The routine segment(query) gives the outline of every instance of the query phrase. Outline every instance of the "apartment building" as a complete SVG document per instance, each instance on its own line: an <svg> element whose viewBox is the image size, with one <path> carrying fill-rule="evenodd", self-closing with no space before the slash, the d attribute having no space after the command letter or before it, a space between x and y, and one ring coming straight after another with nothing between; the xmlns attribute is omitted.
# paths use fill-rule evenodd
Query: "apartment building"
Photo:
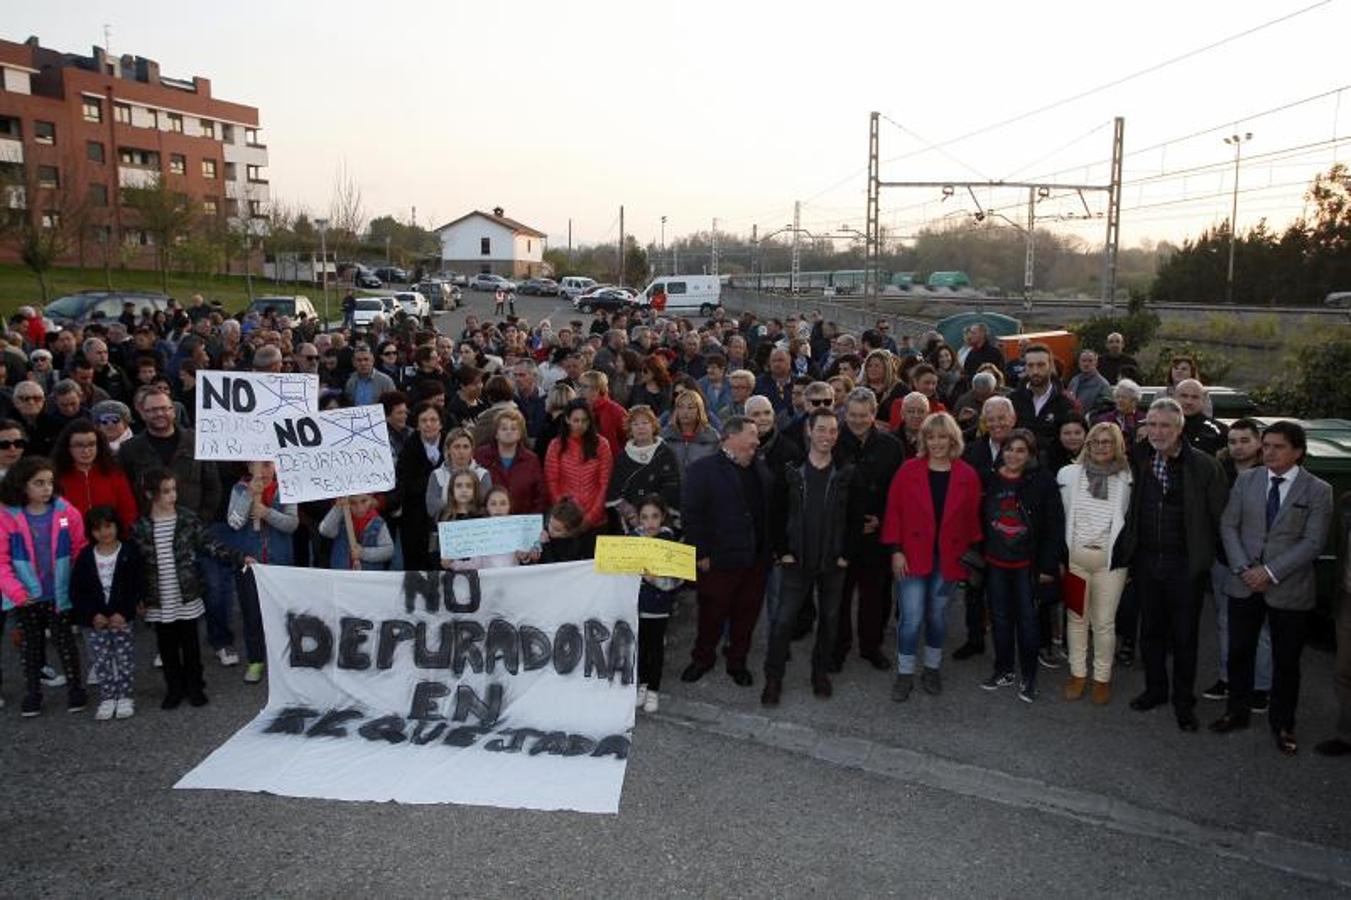
<svg viewBox="0 0 1351 900"><path fill-rule="evenodd" d="M0 39L0 181L5 187L0 203L13 214L27 214L51 228L78 210L82 233L91 232L95 241L145 246L152 240L138 225L135 213L118 201L121 187L144 186L159 177L190 196L203 216L215 216L261 233L270 196L267 147L260 138L258 108L214 98L209 78L178 79L161 74L158 62L135 55L110 56L97 46L88 57L42 47L35 36L20 44ZM13 258L12 248L0 248L0 255Z"/></svg>

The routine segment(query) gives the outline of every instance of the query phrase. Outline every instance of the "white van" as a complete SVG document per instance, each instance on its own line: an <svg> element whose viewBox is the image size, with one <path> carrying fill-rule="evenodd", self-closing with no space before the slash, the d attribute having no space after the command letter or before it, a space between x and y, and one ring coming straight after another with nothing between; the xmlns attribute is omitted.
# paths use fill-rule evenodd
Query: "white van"
<svg viewBox="0 0 1351 900"><path fill-rule="evenodd" d="M571 300L596 284L595 280L587 277L573 276L566 276L558 281L558 295L562 298Z"/></svg>
<svg viewBox="0 0 1351 900"><path fill-rule="evenodd" d="M652 306L659 311L684 315L695 314L708 317L720 305L721 281L717 275L672 275L655 279L634 299L637 305Z"/></svg>

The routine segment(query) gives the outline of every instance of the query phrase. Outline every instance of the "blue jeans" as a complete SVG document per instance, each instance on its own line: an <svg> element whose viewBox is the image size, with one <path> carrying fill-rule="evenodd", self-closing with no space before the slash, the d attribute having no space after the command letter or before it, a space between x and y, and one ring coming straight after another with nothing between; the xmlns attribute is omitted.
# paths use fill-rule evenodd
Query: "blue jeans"
<svg viewBox="0 0 1351 900"><path fill-rule="evenodd" d="M212 652L227 647L233 647L234 639L231 623L235 601L235 581L236 569L232 563L218 561L203 554L198 557L204 580L205 595L204 600L207 637ZM218 539L225 541L228 527L222 523L214 523L209 527Z"/></svg>
<svg viewBox="0 0 1351 900"><path fill-rule="evenodd" d="M939 669L946 633L946 619L947 605L955 583L943 580L936 557L931 574L924 576L908 576L897 582L895 589L898 612L897 639L898 644L897 665L899 674L913 674L915 670L920 628L923 622L925 634L924 667Z"/></svg>
<svg viewBox="0 0 1351 900"><path fill-rule="evenodd" d="M1034 588L1035 573L1031 566L1023 568L1004 568L989 564L986 571L986 595L992 618L995 650L995 673L1014 673L1014 648L1016 631L1019 668L1025 681L1035 683L1039 642L1039 627Z"/></svg>

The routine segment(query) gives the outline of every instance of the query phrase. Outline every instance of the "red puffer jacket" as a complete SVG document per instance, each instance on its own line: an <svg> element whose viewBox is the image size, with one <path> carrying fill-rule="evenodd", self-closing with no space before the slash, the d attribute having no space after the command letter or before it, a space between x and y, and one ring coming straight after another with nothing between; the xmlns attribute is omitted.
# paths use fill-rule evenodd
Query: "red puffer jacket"
<svg viewBox="0 0 1351 900"><path fill-rule="evenodd" d="M84 516L95 506L110 506L116 509L123 536L129 535L129 529L139 516L136 500L127 477L121 469L115 467L108 471L102 471L96 466L86 474L73 468L60 474L59 479L62 496Z"/></svg>
<svg viewBox="0 0 1351 900"><path fill-rule="evenodd" d="M580 506L584 514L586 528L593 529L602 526L606 522L605 499L613 466L613 460L609 443L605 438L599 436L597 453L593 459L584 459L580 437L569 436L551 442L547 451L544 469L550 504L568 496Z"/></svg>

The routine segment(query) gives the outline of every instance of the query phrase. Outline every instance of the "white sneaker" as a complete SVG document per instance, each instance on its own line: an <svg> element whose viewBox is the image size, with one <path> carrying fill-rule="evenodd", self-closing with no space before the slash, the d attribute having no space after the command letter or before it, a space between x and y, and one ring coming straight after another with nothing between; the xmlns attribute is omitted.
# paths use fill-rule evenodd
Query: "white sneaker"
<svg viewBox="0 0 1351 900"><path fill-rule="evenodd" d="M648 691L645 700L643 707L644 713L656 713L659 708L659 693L655 691Z"/></svg>
<svg viewBox="0 0 1351 900"><path fill-rule="evenodd" d="M635 706L639 708L644 707L648 693L647 685L639 685L637 688Z"/></svg>
<svg viewBox="0 0 1351 900"><path fill-rule="evenodd" d="M88 686L93 686L99 684L99 680L96 668L91 666L87 673L86 684Z"/></svg>
<svg viewBox="0 0 1351 900"><path fill-rule="evenodd" d="M117 701L114 699L105 699L100 702L95 713L95 719L98 721L105 721L113 718L117 707Z"/></svg>
<svg viewBox="0 0 1351 900"><path fill-rule="evenodd" d="M116 702L116 709L115 714L117 719L123 719L132 717L135 711L134 702L131 697L121 697Z"/></svg>
<svg viewBox="0 0 1351 900"><path fill-rule="evenodd" d="M0 697L0 708L2 708L5 706L5 702L3 697Z"/></svg>
<svg viewBox="0 0 1351 900"><path fill-rule="evenodd" d="M163 668L162 658L161 654L157 653L154 658L153 663L154 668L161 669Z"/></svg>
<svg viewBox="0 0 1351 900"><path fill-rule="evenodd" d="M238 654L230 647L222 647L217 651L216 655L220 663L224 667L233 667L238 665L240 660Z"/></svg>
<svg viewBox="0 0 1351 900"><path fill-rule="evenodd" d="M41 671L41 683L47 687L61 687L66 685L66 678L63 673L59 675L51 665L44 665Z"/></svg>

